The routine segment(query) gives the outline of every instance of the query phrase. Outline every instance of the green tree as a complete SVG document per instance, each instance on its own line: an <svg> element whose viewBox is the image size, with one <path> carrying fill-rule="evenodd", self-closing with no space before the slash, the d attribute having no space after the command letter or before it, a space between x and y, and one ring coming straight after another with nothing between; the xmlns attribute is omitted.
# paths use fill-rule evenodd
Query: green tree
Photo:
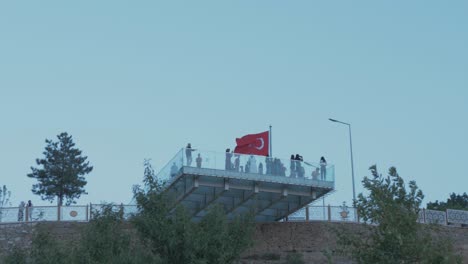
<svg viewBox="0 0 468 264"><path fill-rule="evenodd" d="M94 167L90 166L86 156L82 156L82 151L75 147L75 143L73 143L72 136L64 132L57 136L58 141L54 141L46 139L46 145L44 153L44 158L36 160L38 167L31 167L32 172L26 176L37 179L38 183L33 185L32 192L35 194L40 195L43 200L53 201L57 196L57 204L61 206L65 198L67 206L75 202L75 199L79 198L81 194L86 194L84 187L87 183L84 176L92 171Z"/></svg>
<svg viewBox="0 0 468 264"><path fill-rule="evenodd" d="M78 244L69 246L69 251L73 253L68 263L85 264L97 264L106 263L113 264L136 263L151 263L158 264L160 261L157 256L152 255L150 250L144 248L138 237L133 235L129 230L129 224L124 221L122 211L114 211L112 203L103 206L102 210L93 213L93 218L87 226L80 233L81 238Z"/></svg>
<svg viewBox="0 0 468 264"><path fill-rule="evenodd" d="M437 199L435 202L431 202L427 203L427 209L444 211L448 209L461 210L468 210L468 195L466 192L461 195L453 193L449 197L446 202L439 202Z"/></svg>
<svg viewBox="0 0 468 264"><path fill-rule="evenodd" d="M164 263L202 263L206 264L231 263L238 259L241 253L251 245L254 226L253 214L240 216L233 221L229 223L223 208L215 205L200 222L193 222L189 213L183 206L179 206L172 210L173 199L164 192L163 183L155 177L154 171L147 160L145 166L144 187L137 186L133 188L139 212L132 221L144 241L148 242L153 254L160 256Z"/></svg>
<svg viewBox="0 0 468 264"><path fill-rule="evenodd" d="M343 229L336 232L338 239L338 253L349 257L358 263L455 263L460 262L460 258L454 254L451 242L439 234L434 227L417 223L419 208L424 197L422 191L418 189L416 182L410 181L407 188L403 180L398 174L396 168L391 167L387 176L385 177L378 173L375 165L370 168L372 178L365 177L363 181L364 188L368 191L368 195L360 194L355 202L360 218L364 221L363 230L355 233Z"/></svg>

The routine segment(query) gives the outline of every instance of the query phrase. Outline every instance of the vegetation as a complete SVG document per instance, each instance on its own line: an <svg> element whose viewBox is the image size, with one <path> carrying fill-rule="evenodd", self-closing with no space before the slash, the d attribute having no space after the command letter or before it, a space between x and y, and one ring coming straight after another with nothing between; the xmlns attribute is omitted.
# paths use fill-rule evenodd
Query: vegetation
<svg viewBox="0 0 468 264"><path fill-rule="evenodd" d="M73 143L72 136L64 132L57 136L58 141L54 141L46 139L46 145L43 159L36 159L37 168L31 167L32 172L26 176L37 179L38 183L33 185L32 193L40 195L42 199L52 201L57 197L57 203L59 206L63 205L63 200L66 199L66 205L70 205L83 194L86 194L84 187L87 183L84 176L92 171L94 167L90 166L86 156L82 156L82 151L74 147L76 143Z"/></svg>
<svg viewBox="0 0 468 264"><path fill-rule="evenodd" d="M424 196L414 181L410 181L407 189L403 180L398 174L396 168L390 168L388 176L384 177L378 173L376 166L371 166L370 170L372 174L372 178L365 177L363 181L364 188L368 191L368 195L359 194L355 205L362 220L366 223L363 231L354 233L343 229L336 232L338 238L336 254L347 256L358 263L461 263L460 257L454 254L452 243L439 234L433 226L417 224L419 208Z"/></svg>
<svg viewBox="0 0 468 264"><path fill-rule="evenodd" d="M305 262L301 253L294 252L292 253L288 253L287 257L286 255L286 260L285 264L305 264Z"/></svg>
<svg viewBox="0 0 468 264"><path fill-rule="evenodd" d="M200 222L193 222L187 211L182 207L178 207L172 212L172 203L162 190L162 185L155 176L150 164L146 161L145 168L144 187L134 187L135 197L138 203L139 213L129 221L124 221L122 209L116 211L112 205L103 206L102 210L93 212L94 219L80 231L77 241L60 241L56 240L46 224L37 228L32 240L31 248L27 249L14 248L1 262L11 264L27 263L38 264L47 263L96 264L100 263L109 264L151 263L158 264L183 263L204 264L232 263L237 260L242 252L252 244L252 237L254 225L252 215L241 216L231 222L227 220L224 210L220 207L214 206Z"/></svg>
<svg viewBox="0 0 468 264"><path fill-rule="evenodd" d="M453 193L449 197L446 202L440 202L437 200L434 202L429 202L427 205L427 209L444 211L448 209L461 210L467 210L468 212L468 195L466 192L461 195Z"/></svg>
<svg viewBox="0 0 468 264"><path fill-rule="evenodd" d="M4 207L11 206L10 200L11 196L11 191L8 190L6 186L7 185L3 185L0 189L0 208Z"/></svg>
<svg viewBox="0 0 468 264"><path fill-rule="evenodd" d="M252 244L252 236L254 227L253 214L238 217L233 222L228 222L223 208L215 205L199 223L193 222L187 210L183 207L172 208L171 198L166 196L162 191L163 183L156 178L149 162L145 162L145 170L144 187L135 186L134 190L135 196L140 213L132 220L142 239L149 242L149 247L155 255L160 256L164 263L204 263L208 264L227 263L232 263L239 258L240 254Z"/></svg>

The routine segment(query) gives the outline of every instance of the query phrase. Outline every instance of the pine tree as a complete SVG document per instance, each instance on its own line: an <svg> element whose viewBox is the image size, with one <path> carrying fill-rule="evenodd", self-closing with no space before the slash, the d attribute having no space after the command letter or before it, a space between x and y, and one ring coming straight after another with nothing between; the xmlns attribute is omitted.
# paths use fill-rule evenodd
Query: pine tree
<svg viewBox="0 0 468 264"><path fill-rule="evenodd" d="M62 207L64 199L66 199L66 206L75 203L75 199L79 198L81 194L87 194L84 188L87 182L84 176L92 171L94 167L90 166L86 156L82 156L82 151L74 147L76 143L73 143L72 136L64 132L57 136L58 141L54 141L46 139L46 145L43 159L36 159L37 168L31 167L32 172L26 176L37 179L38 183L33 185L32 192L35 194L40 195L43 200L48 200L52 202L57 196L57 204Z"/></svg>

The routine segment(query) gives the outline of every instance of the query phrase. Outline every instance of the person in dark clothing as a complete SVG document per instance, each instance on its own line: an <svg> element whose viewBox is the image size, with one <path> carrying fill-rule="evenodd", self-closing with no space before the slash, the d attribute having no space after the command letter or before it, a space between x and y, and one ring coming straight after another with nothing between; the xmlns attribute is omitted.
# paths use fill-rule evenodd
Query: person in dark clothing
<svg viewBox="0 0 468 264"><path fill-rule="evenodd" d="M201 168L202 163L202 159L200 153L199 153L196 159L197 168Z"/></svg>
<svg viewBox="0 0 468 264"><path fill-rule="evenodd" d="M240 155L235 155L234 167L235 171L239 172L240 168Z"/></svg>
<svg viewBox="0 0 468 264"><path fill-rule="evenodd" d="M26 207L27 205L27 211L28 213L26 217L27 217L27 221L32 221L33 219L32 220L33 210L33 205L31 201L32 200L28 200Z"/></svg>
<svg viewBox="0 0 468 264"><path fill-rule="evenodd" d="M192 143L188 143L186 148L185 151L187 162L187 166L191 166L192 160L192 152L196 150L197 149L192 149L191 144Z"/></svg>
<svg viewBox="0 0 468 264"><path fill-rule="evenodd" d="M232 168L231 169L232 164L231 162L232 154L229 148L227 149L226 150L226 154L225 169L227 170L231 170Z"/></svg>
<svg viewBox="0 0 468 264"><path fill-rule="evenodd" d="M301 162L300 164L302 157L298 154L296 154L295 159L295 167L296 177L300 177L301 166Z"/></svg>
<svg viewBox="0 0 468 264"><path fill-rule="evenodd" d="M296 177L295 159L294 154L292 154L290 160L290 175L288 176L292 177Z"/></svg>
<svg viewBox="0 0 468 264"><path fill-rule="evenodd" d="M320 160L320 169L321 179L324 180L326 179L326 169L327 163L324 157L322 156Z"/></svg>
<svg viewBox="0 0 468 264"><path fill-rule="evenodd" d="M262 162L260 162L258 168L258 172L259 174L263 174L263 166Z"/></svg>

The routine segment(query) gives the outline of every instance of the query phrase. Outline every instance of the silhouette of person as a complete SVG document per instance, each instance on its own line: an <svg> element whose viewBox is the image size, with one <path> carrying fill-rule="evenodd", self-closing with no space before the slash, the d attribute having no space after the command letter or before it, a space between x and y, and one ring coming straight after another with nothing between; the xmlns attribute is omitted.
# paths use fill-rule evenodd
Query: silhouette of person
<svg viewBox="0 0 468 264"><path fill-rule="evenodd" d="M251 173L257 173L257 166L255 157L252 154L249 159L249 166L250 164L249 168Z"/></svg>
<svg viewBox="0 0 468 264"><path fill-rule="evenodd" d="M292 154L290 160L290 177L296 177L296 173L295 160L294 154Z"/></svg>
<svg viewBox="0 0 468 264"><path fill-rule="evenodd" d="M320 167L321 179L324 180L326 179L326 169L327 163L324 157L322 156L320 160Z"/></svg>
<svg viewBox="0 0 468 264"><path fill-rule="evenodd" d="M24 201L21 201L19 205L18 212L18 222L24 221L24 215L25 205Z"/></svg>
<svg viewBox="0 0 468 264"><path fill-rule="evenodd" d="M187 162L187 166L191 166L192 160L192 152L196 150L197 149L192 149L191 147L191 143L188 143L186 148L185 151Z"/></svg>
<svg viewBox="0 0 468 264"><path fill-rule="evenodd" d="M202 163L202 159L200 153L198 153L198 155L196 159L196 162L197 168L201 168Z"/></svg>
<svg viewBox="0 0 468 264"><path fill-rule="evenodd" d="M226 150L226 157L225 166L225 170L231 170L232 161L231 163L232 154L229 148L227 149Z"/></svg>
<svg viewBox="0 0 468 264"><path fill-rule="evenodd" d="M234 156L236 157L234 163L234 167L235 171L239 172L240 166L240 154L239 156L238 154Z"/></svg>
<svg viewBox="0 0 468 264"><path fill-rule="evenodd" d="M301 167L301 163L300 165L301 159L302 157L298 154L296 154L295 159L295 165L296 177L300 177Z"/></svg>
<svg viewBox="0 0 468 264"><path fill-rule="evenodd" d="M27 206L28 208L28 215L27 217L29 221L32 221L33 209L33 205L31 201L32 200L28 200Z"/></svg>
<svg viewBox="0 0 468 264"><path fill-rule="evenodd" d="M312 173L311 175L313 180L317 180L318 178L319 172L319 168L316 168Z"/></svg>
<svg viewBox="0 0 468 264"><path fill-rule="evenodd" d="M178 168L176 164L175 165L175 161L171 167L171 169L170 173L171 177L175 177L176 176L178 172Z"/></svg>
<svg viewBox="0 0 468 264"><path fill-rule="evenodd" d="M260 162L258 168L258 172L259 174L263 174L263 166L262 162Z"/></svg>

